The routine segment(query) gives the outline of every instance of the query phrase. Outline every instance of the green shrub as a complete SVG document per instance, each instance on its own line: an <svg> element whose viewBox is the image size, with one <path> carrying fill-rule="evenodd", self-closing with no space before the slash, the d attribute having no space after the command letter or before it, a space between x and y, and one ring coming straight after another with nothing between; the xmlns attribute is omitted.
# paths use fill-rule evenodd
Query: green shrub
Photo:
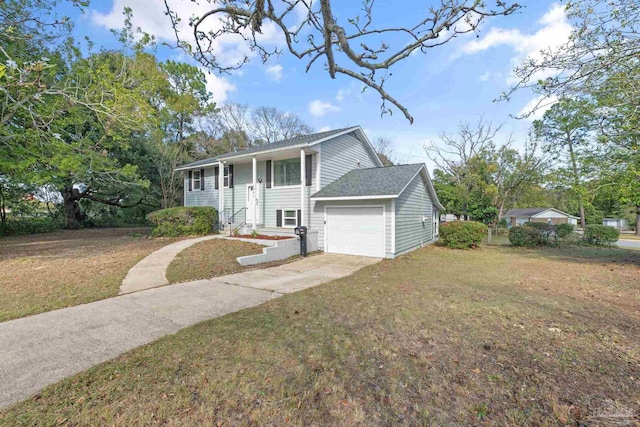
<svg viewBox="0 0 640 427"><path fill-rule="evenodd" d="M512 227L509 231L509 240L512 246L523 247L533 247L537 246L541 244L540 236L540 232L537 228L528 226L518 226Z"/></svg>
<svg viewBox="0 0 640 427"><path fill-rule="evenodd" d="M618 239L620 234L619 230L613 227L602 225L587 225L584 232L584 241L588 244L598 246L606 246L614 244Z"/></svg>
<svg viewBox="0 0 640 427"><path fill-rule="evenodd" d="M477 247L485 236L487 235L487 226L481 223L472 221L455 221L443 224L440 228L440 237L445 245L448 247L458 249Z"/></svg>
<svg viewBox="0 0 640 427"><path fill-rule="evenodd" d="M547 246L551 244L555 244L555 226L551 224L544 222L525 222L524 226L533 228L538 231L538 245Z"/></svg>
<svg viewBox="0 0 640 427"><path fill-rule="evenodd" d="M155 226L152 232L152 236L162 236L173 237L193 235L204 235L209 234L215 231L218 220L218 213L216 209L212 207L176 207L156 211L147 215L147 219Z"/></svg>
<svg viewBox="0 0 640 427"><path fill-rule="evenodd" d="M49 217L40 217L24 218L17 219L8 219L6 223L0 225L0 235L17 235L34 234L47 233L61 230L63 225L62 222L55 218Z"/></svg>
<svg viewBox="0 0 640 427"><path fill-rule="evenodd" d="M574 234L575 229L574 225L566 223L563 223L555 225L555 229L556 237L559 239L564 239Z"/></svg>

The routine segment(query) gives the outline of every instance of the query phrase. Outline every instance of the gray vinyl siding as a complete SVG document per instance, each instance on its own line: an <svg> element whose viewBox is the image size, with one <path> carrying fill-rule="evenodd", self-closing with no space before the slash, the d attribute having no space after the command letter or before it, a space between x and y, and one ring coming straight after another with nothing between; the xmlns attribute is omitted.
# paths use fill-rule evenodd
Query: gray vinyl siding
<svg viewBox="0 0 640 427"><path fill-rule="evenodd" d="M184 206L211 206L217 209L219 206L219 191L215 189L215 185L214 168L205 168L205 183L204 190L195 190L189 191L189 171L185 171L183 174L184 190ZM202 170L198 168L192 171L198 171Z"/></svg>
<svg viewBox="0 0 640 427"><path fill-rule="evenodd" d="M396 200L395 207L396 211L395 215L396 241L395 256L424 245L434 240L433 229L433 207L431 198L429 193L426 189L424 180L419 173ZM425 221L423 223L423 217L427 217Z"/></svg>
<svg viewBox="0 0 640 427"><path fill-rule="evenodd" d="M230 210L232 215L234 214L239 210L246 207L246 184L252 183L252 163L247 163L245 164L233 164L233 178L234 188L224 188L224 208ZM260 178L259 173L257 178Z"/></svg>
<svg viewBox="0 0 640 427"><path fill-rule="evenodd" d="M374 167L379 165L375 159L375 155L367 146L367 142L362 142L356 138L351 134L346 134L320 143L321 147L321 188L334 181L353 169ZM358 166L357 161L361 164Z"/></svg>
<svg viewBox="0 0 640 427"><path fill-rule="evenodd" d="M373 205L377 206L384 205L385 229L385 258L394 258L392 243L392 229L393 225L392 218L392 204L391 200L348 200L346 201L332 201L316 202L313 209L313 214L312 218L313 222L312 228L318 229L318 243L320 249L324 249L325 239L325 232L324 221L325 207L330 206L369 206Z"/></svg>
<svg viewBox="0 0 640 427"><path fill-rule="evenodd" d="M257 179L263 180L259 187L259 225L267 227L276 227L276 210L283 209L300 209L301 205L300 187L298 186L266 188L266 161L258 161L257 166ZM224 188L225 209L229 209L234 213L241 209L246 207L246 185L252 183L252 163L234 164L234 188ZM311 224L311 204L310 195L316 192L316 181L317 155L312 153L312 185L305 187L305 194L307 218L304 223Z"/></svg>

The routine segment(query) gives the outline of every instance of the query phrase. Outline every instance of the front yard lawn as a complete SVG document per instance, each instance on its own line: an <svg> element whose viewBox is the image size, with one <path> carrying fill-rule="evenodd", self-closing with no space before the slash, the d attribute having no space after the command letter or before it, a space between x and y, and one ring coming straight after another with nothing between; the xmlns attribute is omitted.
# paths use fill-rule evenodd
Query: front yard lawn
<svg viewBox="0 0 640 427"><path fill-rule="evenodd" d="M432 246L368 267L347 278L270 301L264 305L202 323L147 345L45 389L41 394L0 413L0 425L177 425L184 426L281 425L338 426L349 425L499 425L503 426L608 425L636 425L640 408L640 252L620 249L575 248L524 250L498 246L460 252Z"/></svg>
<svg viewBox="0 0 640 427"><path fill-rule="evenodd" d="M89 302L117 295L121 282L129 269L141 259L152 252L176 240L177 239L148 239L149 229L123 228L121 229L100 229L59 232L35 235L4 238L0 239L0 322L6 320Z"/></svg>
<svg viewBox="0 0 640 427"><path fill-rule="evenodd" d="M262 253L264 246L239 240L223 239L213 239L198 243L180 252L167 268L166 276L170 283L175 283L203 279L240 272L248 269L265 268L297 260L299 255L285 260L251 266L242 266L236 261L237 257Z"/></svg>

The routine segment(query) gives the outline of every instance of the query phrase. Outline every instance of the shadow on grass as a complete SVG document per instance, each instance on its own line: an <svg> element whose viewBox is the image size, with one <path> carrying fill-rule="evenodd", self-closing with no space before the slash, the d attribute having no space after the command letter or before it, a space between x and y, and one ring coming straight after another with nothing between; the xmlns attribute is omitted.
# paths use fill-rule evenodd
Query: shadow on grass
<svg viewBox="0 0 640 427"><path fill-rule="evenodd" d="M537 258L546 258L552 260L588 264L605 264L628 265L634 266L640 268L640 251L632 249L627 249L612 247L585 247L579 246L530 248L517 248L506 245L498 246L500 250L509 251L523 256Z"/></svg>

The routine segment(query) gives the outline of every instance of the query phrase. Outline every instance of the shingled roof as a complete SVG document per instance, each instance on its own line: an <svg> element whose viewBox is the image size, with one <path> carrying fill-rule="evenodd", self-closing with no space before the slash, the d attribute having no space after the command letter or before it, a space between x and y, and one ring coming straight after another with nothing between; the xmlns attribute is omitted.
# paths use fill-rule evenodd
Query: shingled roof
<svg viewBox="0 0 640 427"><path fill-rule="evenodd" d="M393 197L398 196L420 169L424 167L424 164L411 164L405 165L358 169L350 171L340 178L329 184L321 190L313 195L312 198L362 197L367 196L388 196Z"/></svg>
<svg viewBox="0 0 640 427"><path fill-rule="evenodd" d="M547 210L550 208L515 208L510 210L504 215L507 217L530 217L537 214Z"/></svg>
<svg viewBox="0 0 640 427"><path fill-rule="evenodd" d="M306 146L316 142L344 132L350 130L355 130L359 128L357 127L335 129L306 135L302 135L268 144L251 147L247 149L235 152L231 152L179 166L176 170L185 170L205 165L209 165L224 159L274 150L283 148L299 146Z"/></svg>
<svg viewBox="0 0 640 427"><path fill-rule="evenodd" d="M240 156L247 154L252 154L286 147L311 144L316 141L330 137L349 129L350 128L342 128L333 130L305 135L302 135L268 144L253 147L237 152L232 152L219 156L218 159Z"/></svg>
<svg viewBox="0 0 640 427"><path fill-rule="evenodd" d="M193 168L204 165L208 165L217 161L219 157L213 157L205 159L196 161L180 166L177 170L188 169Z"/></svg>
<svg viewBox="0 0 640 427"><path fill-rule="evenodd" d="M523 217L528 218L549 210L555 211L568 217L573 218L578 218L574 216L566 213L554 208L515 208L510 210L503 216L508 217Z"/></svg>

